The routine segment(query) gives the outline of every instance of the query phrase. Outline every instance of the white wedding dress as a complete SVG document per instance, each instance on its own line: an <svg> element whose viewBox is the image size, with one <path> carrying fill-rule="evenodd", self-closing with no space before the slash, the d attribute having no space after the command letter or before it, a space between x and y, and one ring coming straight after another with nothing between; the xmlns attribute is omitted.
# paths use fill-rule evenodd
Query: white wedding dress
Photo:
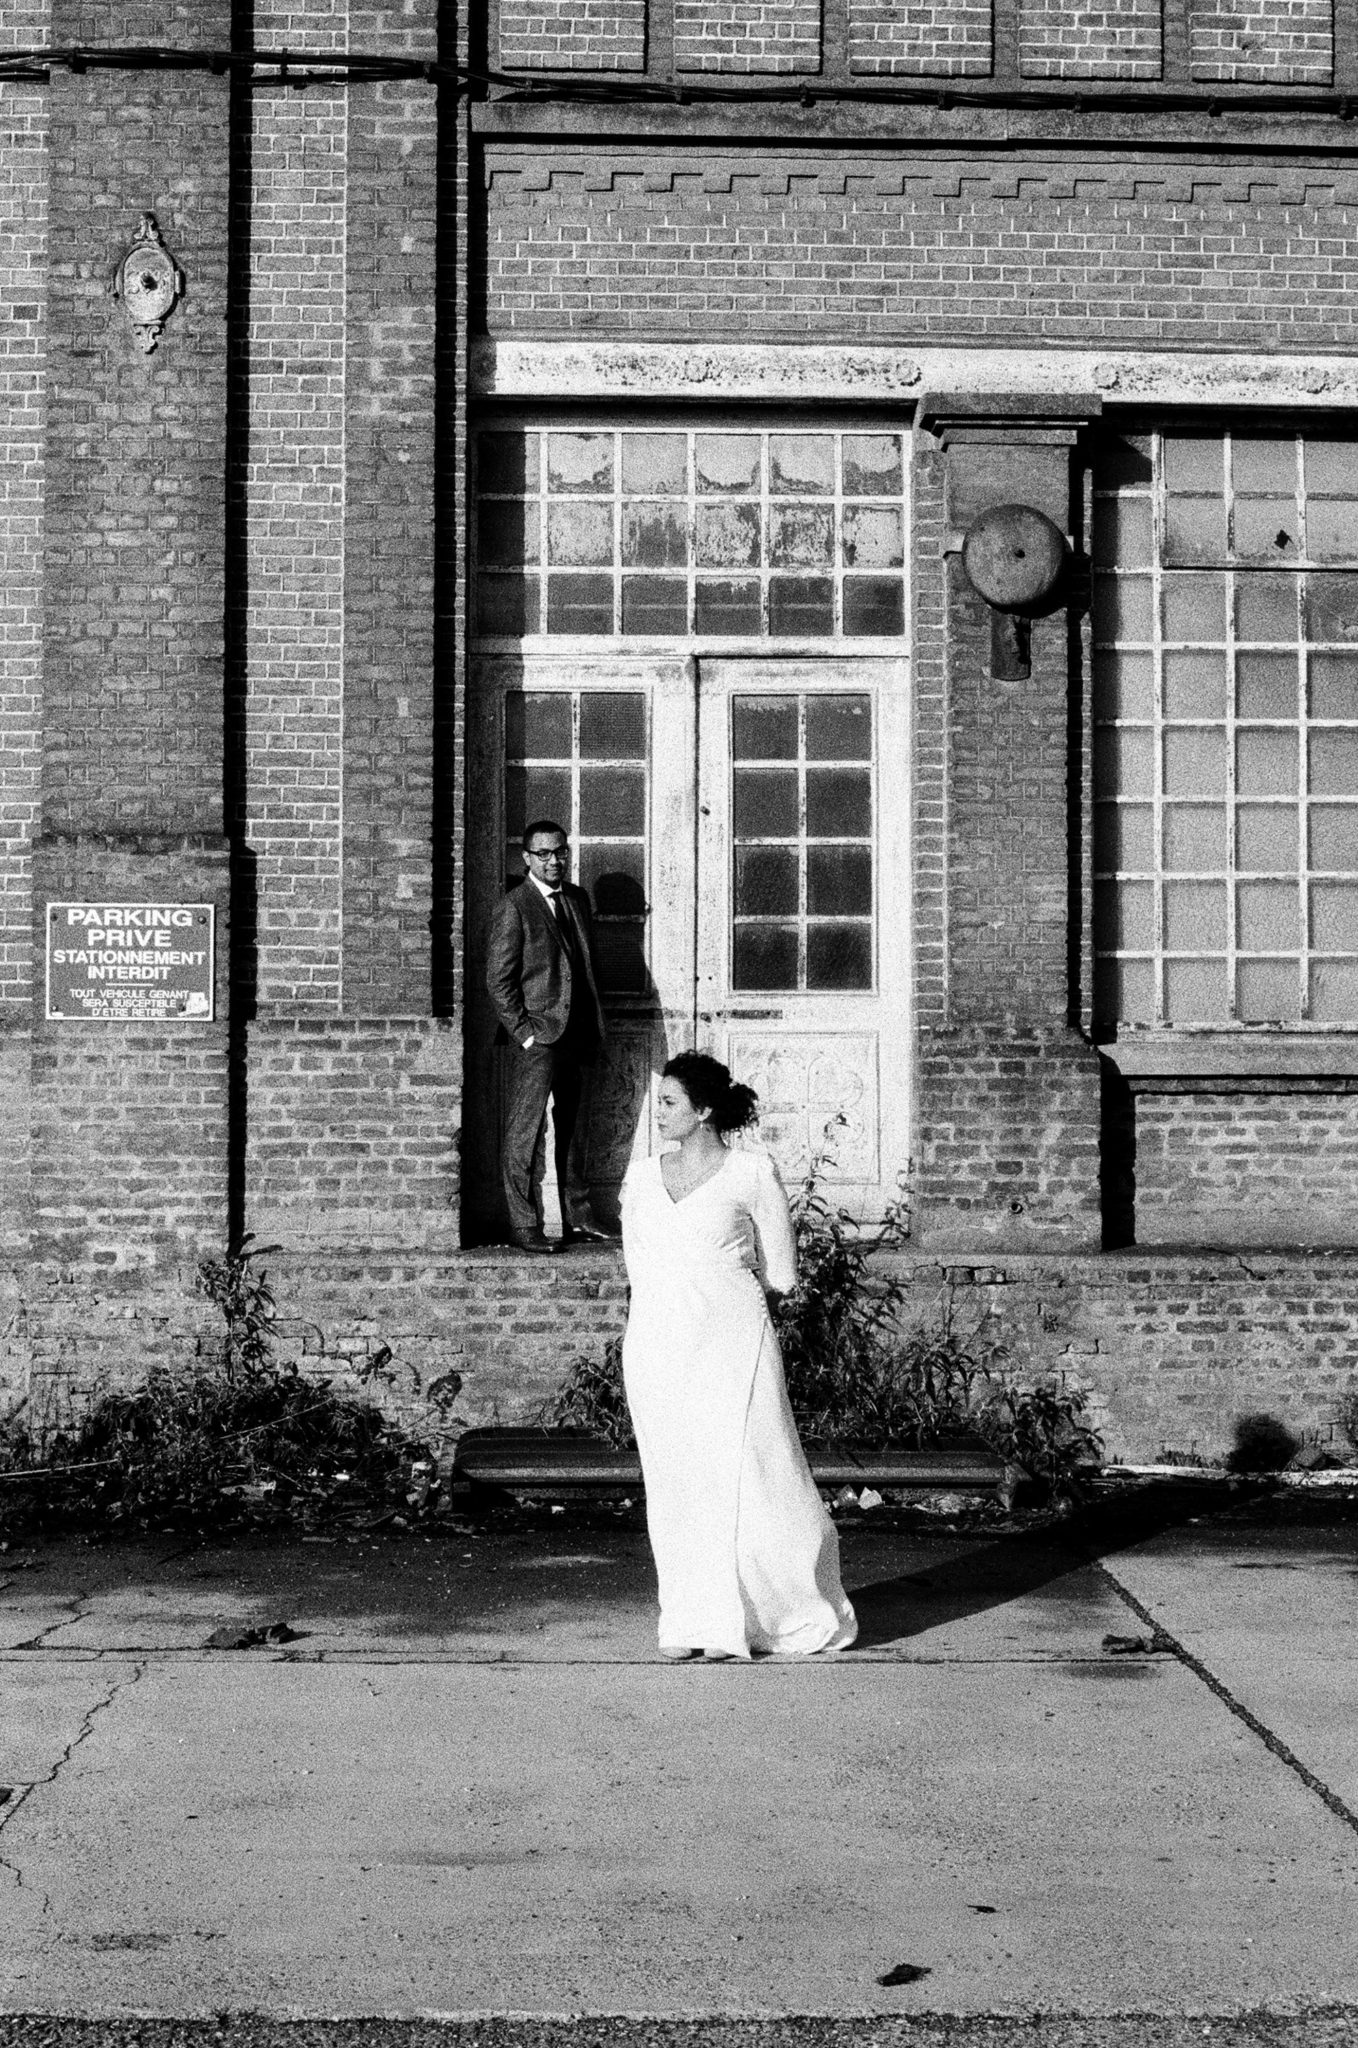
<svg viewBox="0 0 1358 2048"><path fill-rule="evenodd" d="M841 1648L854 1641L857 1621L841 1586L837 1534L815 1487L796 1432L763 1283L783 1293L795 1284L795 1246L786 1198L772 1161L762 1152L730 1151L715 1175L677 1202L664 1187L658 1156L630 1168L622 1192L623 1244L632 1297L623 1353L626 1388L643 1470L649 1533L660 1579L659 1647L748 1657L753 1650L799 1655Z"/></svg>

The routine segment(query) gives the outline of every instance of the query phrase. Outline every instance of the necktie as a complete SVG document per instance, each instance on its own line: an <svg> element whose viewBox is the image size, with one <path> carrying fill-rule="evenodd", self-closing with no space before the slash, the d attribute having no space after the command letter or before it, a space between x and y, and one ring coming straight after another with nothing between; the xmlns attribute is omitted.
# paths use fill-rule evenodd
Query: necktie
<svg viewBox="0 0 1358 2048"><path fill-rule="evenodd" d="M568 955L574 960L577 950L573 924L566 911L561 890L550 892L549 900L558 931Z"/></svg>

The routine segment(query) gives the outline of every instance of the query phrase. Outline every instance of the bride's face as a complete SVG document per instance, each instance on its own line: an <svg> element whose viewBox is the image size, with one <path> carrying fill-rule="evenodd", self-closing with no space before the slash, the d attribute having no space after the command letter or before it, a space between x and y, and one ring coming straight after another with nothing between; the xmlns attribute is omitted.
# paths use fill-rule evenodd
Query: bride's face
<svg viewBox="0 0 1358 2048"><path fill-rule="evenodd" d="M696 1109L686 1091L678 1081L672 1078L664 1078L660 1083L657 1100L657 1128L662 1140L681 1142L710 1119L710 1111Z"/></svg>

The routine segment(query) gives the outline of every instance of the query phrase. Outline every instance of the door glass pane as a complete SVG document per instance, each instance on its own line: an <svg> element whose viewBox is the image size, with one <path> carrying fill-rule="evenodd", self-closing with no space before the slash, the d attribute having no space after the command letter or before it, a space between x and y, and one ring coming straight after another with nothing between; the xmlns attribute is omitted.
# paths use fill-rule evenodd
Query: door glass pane
<svg viewBox="0 0 1358 2048"><path fill-rule="evenodd" d="M819 990L866 990L872 984L872 952L870 928L866 925L813 923L808 928L807 953L807 988Z"/></svg>
<svg viewBox="0 0 1358 2048"><path fill-rule="evenodd" d="M796 925L737 924L734 937L733 987L739 991L796 990L799 985L798 960L798 931Z"/></svg>
<svg viewBox="0 0 1358 2048"><path fill-rule="evenodd" d="M738 770L735 779L734 823L737 837L792 837L799 831L798 780L796 770L772 770Z"/></svg>
<svg viewBox="0 0 1358 2048"><path fill-rule="evenodd" d="M760 846L737 848L735 909L737 917L777 917L796 916L799 908L799 870L797 848Z"/></svg>
<svg viewBox="0 0 1358 2048"><path fill-rule="evenodd" d="M645 830L645 771L640 768L601 768L582 766L579 777L579 832L582 838L639 835Z"/></svg>
<svg viewBox="0 0 1358 2048"><path fill-rule="evenodd" d="M645 725L645 699L641 693L591 692L582 694L580 702L580 753L582 758L601 761L644 760L646 748Z"/></svg>
<svg viewBox="0 0 1358 2048"><path fill-rule="evenodd" d="M733 706L733 750L735 761L796 761L798 757L798 699L794 697L752 695L735 698Z"/></svg>
<svg viewBox="0 0 1358 2048"><path fill-rule="evenodd" d="M813 836L830 837L867 836L871 831L871 782L868 773L851 770L813 769L807 772L807 832Z"/></svg>
<svg viewBox="0 0 1358 2048"><path fill-rule="evenodd" d="M872 753L871 701L866 695L846 695L811 696L807 701L807 759L813 761L869 761Z"/></svg>

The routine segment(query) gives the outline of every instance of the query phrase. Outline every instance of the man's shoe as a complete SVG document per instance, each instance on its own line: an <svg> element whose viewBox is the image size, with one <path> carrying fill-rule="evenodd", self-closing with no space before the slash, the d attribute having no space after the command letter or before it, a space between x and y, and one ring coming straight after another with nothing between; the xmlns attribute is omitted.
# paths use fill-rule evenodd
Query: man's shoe
<svg viewBox="0 0 1358 2048"><path fill-rule="evenodd" d="M571 1222L567 1227L567 1237L604 1243L615 1244L619 1242L621 1234L617 1228L602 1225L591 1218L586 1220Z"/></svg>
<svg viewBox="0 0 1358 2048"><path fill-rule="evenodd" d="M524 1253L543 1255L555 1255L558 1250L557 1244L549 1239L542 1233L514 1233L511 1241L516 1248Z"/></svg>

